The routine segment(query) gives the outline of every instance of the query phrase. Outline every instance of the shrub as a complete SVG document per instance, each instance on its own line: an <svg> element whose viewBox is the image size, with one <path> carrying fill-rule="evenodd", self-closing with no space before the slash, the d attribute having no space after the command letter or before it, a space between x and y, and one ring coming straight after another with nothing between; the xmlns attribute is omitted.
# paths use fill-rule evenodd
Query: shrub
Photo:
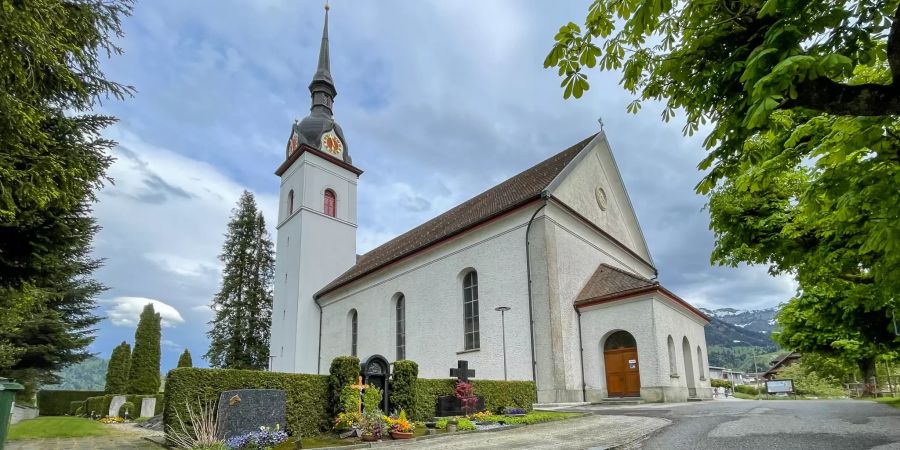
<svg viewBox="0 0 900 450"><path fill-rule="evenodd" d="M759 391L754 386L746 385L736 385L735 387L735 391L741 393L754 396L758 394Z"/></svg>
<svg viewBox="0 0 900 450"><path fill-rule="evenodd" d="M133 417L135 413L135 405L131 402L127 401L121 405L118 411L118 417L126 417L126 412L129 418Z"/></svg>
<svg viewBox="0 0 900 450"><path fill-rule="evenodd" d="M779 371L778 376L781 379L792 379L796 393L800 395L838 397L845 395L839 380L827 374L822 374L800 361L789 366Z"/></svg>
<svg viewBox="0 0 900 450"><path fill-rule="evenodd" d="M475 424L470 420L466 419L458 419L457 427L457 431L468 431L475 430L476 428Z"/></svg>
<svg viewBox="0 0 900 450"><path fill-rule="evenodd" d="M418 373L418 365L414 361L408 360L401 360L394 363L394 370L390 387L390 396L389 400L391 409L395 411L402 410L415 411L415 389Z"/></svg>
<svg viewBox="0 0 900 450"><path fill-rule="evenodd" d="M340 400L341 410L344 413L357 413L360 406L360 392L347 384L341 391Z"/></svg>
<svg viewBox="0 0 900 450"><path fill-rule="evenodd" d="M330 416L327 405L328 391L328 376L322 375L294 374L231 369L176 368L168 373L165 394L165 406L164 419L167 430L176 424L176 416L186 417L186 403L196 405L198 401L217 401L221 392L236 389L280 389L286 391L286 431L294 435L308 436L328 428L331 424Z"/></svg>
<svg viewBox="0 0 900 450"><path fill-rule="evenodd" d="M106 376L105 391L108 394L122 394L126 393L131 357L131 347L128 343L123 341L122 343L113 349L108 363Z"/></svg>
<svg viewBox="0 0 900 450"><path fill-rule="evenodd" d="M160 360L161 356L160 345L161 322L160 315L155 311L152 303L148 303L142 312L135 333L135 344L131 357L127 387L127 392L131 394L155 394L159 392L160 382Z"/></svg>
<svg viewBox="0 0 900 450"><path fill-rule="evenodd" d="M216 401L200 401L196 404L186 401L178 408L174 408L174 417L170 417L165 427L167 441L178 448L195 449L217 449L225 447L223 443L219 438L216 417Z"/></svg>
<svg viewBox="0 0 900 450"><path fill-rule="evenodd" d="M731 384L729 381L722 379L718 379L712 378L714 379L710 379L710 383L711 387L715 388L719 387L726 388L731 388Z"/></svg>
<svg viewBox="0 0 900 450"><path fill-rule="evenodd" d="M332 417L336 416L341 412L349 412L342 409L341 398L341 393L344 387L351 384L355 384L358 380L360 369L360 363L358 358L354 356L340 356L333 359L330 366L328 381L328 411Z"/></svg>
<svg viewBox="0 0 900 450"><path fill-rule="evenodd" d="M84 408L83 403L82 401L82 406L80 406L76 409L75 414L75 415L79 416L83 416L85 414L84 412Z"/></svg>
<svg viewBox="0 0 900 450"><path fill-rule="evenodd" d="M117 395L103 395L95 397L91 397L85 400L84 411L84 415L89 415L93 411L95 415L102 417L108 415L112 399ZM141 405L143 398L152 397L156 397L156 403L154 415L162 414L164 407L164 394L158 394L156 395L125 395L126 401L134 405ZM130 414L140 414L140 406L131 410Z"/></svg>
<svg viewBox="0 0 900 450"><path fill-rule="evenodd" d="M256 450L271 449L288 440L289 437L285 431L281 430L276 426L274 429L263 426L260 430L237 436L232 437L226 440L225 444L229 449L250 450Z"/></svg>
<svg viewBox="0 0 900 450"><path fill-rule="evenodd" d="M381 390L374 386L370 386L365 389L362 400L363 408L366 413L381 409L383 394Z"/></svg>
<svg viewBox="0 0 900 450"><path fill-rule="evenodd" d="M69 404L68 415L72 416L77 415L77 410L82 407L83 407L85 401L81 400L77 400L79 401L71 401Z"/></svg>
<svg viewBox="0 0 900 450"><path fill-rule="evenodd" d="M83 401L90 397L104 395L103 391L58 390L57 390L40 390L37 395L37 404L40 415L47 416L62 416L68 414L70 410L71 402L76 401Z"/></svg>

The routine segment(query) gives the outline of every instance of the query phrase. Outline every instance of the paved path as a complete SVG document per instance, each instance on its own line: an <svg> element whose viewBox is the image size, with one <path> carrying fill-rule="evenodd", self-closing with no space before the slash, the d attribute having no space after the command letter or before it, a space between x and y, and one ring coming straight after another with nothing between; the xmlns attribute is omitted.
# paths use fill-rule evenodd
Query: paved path
<svg viewBox="0 0 900 450"><path fill-rule="evenodd" d="M127 450L160 450L164 448L148 441L142 437L155 433L150 431L135 427L131 424L111 424L105 425L115 429L115 433L108 436L101 436L74 438L33 439L27 440L8 441L4 450L116 450L120 449Z"/></svg>
<svg viewBox="0 0 900 450"><path fill-rule="evenodd" d="M671 420L673 424L657 431L644 441L627 447L634 449L641 448L650 450L705 449L723 450L734 449L781 449L850 450L857 449L900 450L900 410L872 402L855 400L771 400L767 401L718 401L678 404L644 405L614 408L593 406L576 409L591 413L663 418Z"/></svg>
<svg viewBox="0 0 900 450"><path fill-rule="evenodd" d="M420 440L408 443L393 442L383 448L416 449L558 449L610 448L628 443L669 424L669 420L657 418L595 415L572 419L527 426L509 430L489 432L464 433L452 436L443 435L439 438Z"/></svg>

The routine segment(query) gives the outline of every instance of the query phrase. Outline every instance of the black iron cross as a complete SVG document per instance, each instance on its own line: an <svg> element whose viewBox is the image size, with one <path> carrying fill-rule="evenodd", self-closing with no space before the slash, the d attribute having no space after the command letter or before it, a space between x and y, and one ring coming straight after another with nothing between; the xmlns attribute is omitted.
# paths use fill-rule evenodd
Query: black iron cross
<svg viewBox="0 0 900 450"><path fill-rule="evenodd" d="M458 368L450 368L450 376L456 377L458 381L467 382L469 381L469 377L475 377L475 370L468 368L468 362L461 359L458 363Z"/></svg>

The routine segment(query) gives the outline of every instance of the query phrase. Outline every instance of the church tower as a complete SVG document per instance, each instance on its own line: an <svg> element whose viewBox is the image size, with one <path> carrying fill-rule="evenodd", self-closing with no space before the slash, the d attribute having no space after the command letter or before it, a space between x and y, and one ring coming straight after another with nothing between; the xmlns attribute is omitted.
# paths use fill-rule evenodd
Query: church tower
<svg viewBox="0 0 900 450"><path fill-rule="evenodd" d="M330 70L328 31L328 9L327 5L317 69L310 84L311 106L309 116L294 123L286 147L286 159L274 173L280 177L280 199L277 232L276 261L270 345L270 370L276 371L313 374L319 371L320 310L313 297L315 293L356 263L357 200L357 180L362 171L353 166L344 134L333 117L333 102L337 94Z"/></svg>

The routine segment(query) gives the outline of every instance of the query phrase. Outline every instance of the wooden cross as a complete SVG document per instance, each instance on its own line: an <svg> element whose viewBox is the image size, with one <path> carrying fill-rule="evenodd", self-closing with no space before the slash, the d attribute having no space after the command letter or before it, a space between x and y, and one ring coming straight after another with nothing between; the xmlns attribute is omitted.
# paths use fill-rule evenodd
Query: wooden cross
<svg viewBox="0 0 900 450"><path fill-rule="evenodd" d="M358 391L360 395L357 397L358 407L358 414L362 412L361 408L362 404L361 401L362 395L362 391L368 386L362 383L362 378L360 375L358 378L358 383L350 386L352 388Z"/></svg>
<svg viewBox="0 0 900 450"><path fill-rule="evenodd" d="M475 377L475 371L468 368L468 362L463 360L459 360L457 368L450 368L450 376L455 377L460 381L468 383L470 377Z"/></svg>

